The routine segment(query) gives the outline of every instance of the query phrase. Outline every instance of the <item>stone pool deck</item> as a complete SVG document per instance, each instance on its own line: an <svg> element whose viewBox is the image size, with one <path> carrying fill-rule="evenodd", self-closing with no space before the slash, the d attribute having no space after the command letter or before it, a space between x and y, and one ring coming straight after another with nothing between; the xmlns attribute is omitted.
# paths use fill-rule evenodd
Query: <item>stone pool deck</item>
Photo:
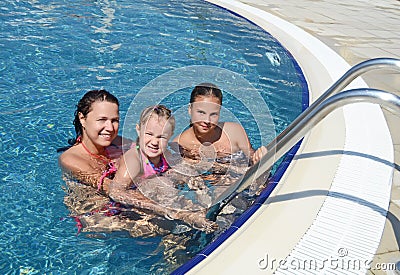
<svg viewBox="0 0 400 275"><path fill-rule="evenodd" d="M301 28L323 42L341 56L352 66L371 58L383 57L400 58L400 0L379 1L365 0L346 1L332 0L328 1L318 0L290 0L277 2L272 0L242 0L241 2L268 12L285 20ZM400 115L383 110L392 136L395 152L395 166L393 178L392 196L389 210L381 243L375 256L373 267L377 263L391 263L400 261L400 146ZM400 72L380 70L367 73L362 77L370 87L384 90L400 95ZM395 274L390 271L378 270L370 270L368 274Z"/></svg>

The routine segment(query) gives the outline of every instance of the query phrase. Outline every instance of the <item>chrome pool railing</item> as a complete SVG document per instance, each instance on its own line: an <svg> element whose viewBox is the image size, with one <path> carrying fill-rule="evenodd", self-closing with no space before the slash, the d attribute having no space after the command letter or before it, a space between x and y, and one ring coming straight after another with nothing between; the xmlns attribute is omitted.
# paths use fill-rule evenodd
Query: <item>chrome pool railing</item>
<svg viewBox="0 0 400 275"><path fill-rule="evenodd" d="M400 72L400 60L391 58L378 58L365 61L351 68L323 94L301 114L280 134L271 142L266 146L267 152L260 161L251 167L246 173L243 178L221 195L217 200L222 202L220 209L239 193L246 189L249 185L266 171L291 148L307 134L307 132L317 124L331 112L336 109L345 105L360 102L366 102L379 104L393 110L396 113L400 113L400 97L382 90L366 88L359 88L346 91L333 95L347 86L356 78L366 72L379 69L392 69Z"/></svg>
<svg viewBox="0 0 400 275"><path fill-rule="evenodd" d="M285 129L271 142L266 146L267 150L271 150L275 145L277 143L285 136L301 121L310 113L320 105L325 100L330 96L335 94L341 91L346 87L354 80L358 77L365 73L373 70L386 69L392 70L400 72L400 60L392 58L378 58L374 59L367 60L356 65L351 68L339 79L312 104L305 110Z"/></svg>
<svg viewBox="0 0 400 275"><path fill-rule="evenodd" d="M283 136L272 150L268 151L258 163L248 170L241 182L236 191L239 192L251 183L261 173L256 171L265 171L271 167L276 160L280 158L316 125L330 113L337 108L350 104L361 102L375 103L385 107L396 113L400 113L400 97L385 91L367 88L361 88L342 92L330 97L306 115L300 122L293 126L290 132Z"/></svg>

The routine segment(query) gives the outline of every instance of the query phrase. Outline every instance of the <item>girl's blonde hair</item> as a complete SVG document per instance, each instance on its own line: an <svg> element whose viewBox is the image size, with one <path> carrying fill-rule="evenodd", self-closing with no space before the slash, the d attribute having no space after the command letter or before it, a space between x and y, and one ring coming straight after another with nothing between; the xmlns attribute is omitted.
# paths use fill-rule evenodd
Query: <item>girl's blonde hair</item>
<svg viewBox="0 0 400 275"><path fill-rule="evenodd" d="M170 124L172 128L172 132L174 132L175 126L175 119L170 109L163 105L153 105L155 106L150 106L144 109L140 115L139 126L140 127L148 122L148 121L152 116L153 115L157 115L158 118L165 118Z"/></svg>

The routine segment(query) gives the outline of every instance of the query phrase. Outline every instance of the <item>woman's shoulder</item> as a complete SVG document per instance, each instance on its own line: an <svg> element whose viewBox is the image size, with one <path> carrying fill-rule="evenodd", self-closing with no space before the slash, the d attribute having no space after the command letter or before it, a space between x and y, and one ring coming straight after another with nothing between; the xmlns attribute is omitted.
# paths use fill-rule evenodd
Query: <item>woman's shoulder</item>
<svg viewBox="0 0 400 275"><path fill-rule="evenodd" d="M84 158L82 157L82 153L77 146L72 146L67 150L60 155L59 158L59 164L64 168L66 168L70 170L74 170L77 168L84 166L85 162Z"/></svg>
<svg viewBox="0 0 400 275"><path fill-rule="evenodd" d="M72 158L75 156L77 156L79 155L78 152L79 150L77 146L75 145L72 146L62 153L59 157L59 159L64 159L62 160Z"/></svg>

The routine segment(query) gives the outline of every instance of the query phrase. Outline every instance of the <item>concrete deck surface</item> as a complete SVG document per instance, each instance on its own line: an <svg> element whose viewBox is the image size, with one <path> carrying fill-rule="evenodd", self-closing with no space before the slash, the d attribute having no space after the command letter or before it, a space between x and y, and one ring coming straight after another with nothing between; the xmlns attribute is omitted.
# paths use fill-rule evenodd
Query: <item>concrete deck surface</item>
<svg viewBox="0 0 400 275"><path fill-rule="evenodd" d="M241 0L242 3L264 10L289 22L301 28L326 44L341 56L352 66L368 59L382 57L390 57L400 59L400 0L379 1L365 0L346 1L332 0L327 1L321 0L290 0L284 1L262 0ZM376 264L400 262L400 134L400 115L384 110L392 137L395 151L394 173L391 202L381 243L376 254L372 267ZM380 89L400 95L400 72L380 70L367 73L363 76L364 81L372 88ZM371 269L368 274L400 274L400 265L398 271Z"/></svg>

